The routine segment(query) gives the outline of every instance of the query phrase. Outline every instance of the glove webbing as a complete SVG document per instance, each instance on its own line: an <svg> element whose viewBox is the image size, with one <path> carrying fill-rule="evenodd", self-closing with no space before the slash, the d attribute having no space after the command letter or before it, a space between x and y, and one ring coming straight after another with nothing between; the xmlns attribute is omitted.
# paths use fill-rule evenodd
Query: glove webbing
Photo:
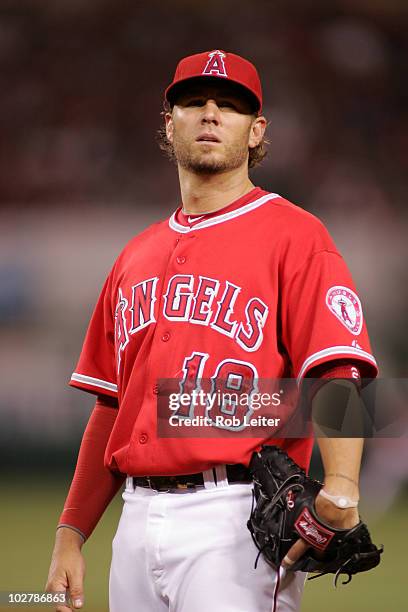
<svg viewBox="0 0 408 612"><path fill-rule="evenodd" d="M280 486L273 497L262 509L262 514L268 519L270 518L272 508L276 511L276 507L274 508L277 504L284 504L282 498L286 496L289 491L295 489L301 491L304 489L303 484L296 482L302 476L298 474L295 474L288 477ZM247 525L250 531L253 541L259 552L258 553L255 561L254 568L255 570L257 568L258 560L264 549L269 543L270 536L266 534L264 546L260 547L254 536L252 524L250 520L253 514L255 505L255 492L253 488L252 493L252 503L250 516ZM259 494L262 499L266 500L269 498L262 492L261 484L254 476L254 483L259 486ZM274 478L270 471L269 466L266 467L272 478ZM265 533L265 531L259 529L258 531ZM274 547L276 543L274 539Z"/></svg>

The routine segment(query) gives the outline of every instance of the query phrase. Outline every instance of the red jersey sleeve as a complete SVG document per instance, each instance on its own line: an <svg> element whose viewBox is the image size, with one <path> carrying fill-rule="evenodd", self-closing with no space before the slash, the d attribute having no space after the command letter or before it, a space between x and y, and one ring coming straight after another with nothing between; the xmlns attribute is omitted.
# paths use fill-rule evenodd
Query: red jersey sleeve
<svg viewBox="0 0 408 612"><path fill-rule="evenodd" d="M376 361L372 354L366 326L363 315L361 302L346 264L323 225L316 218L307 228L303 227L302 240L294 241L286 253L285 269L282 293L281 309L282 339L291 363L293 375L300 381L310 369L320 364L334 360L344 359L359 366L362 377L375 377L377 373Z"/></svg>
<svg viewBox="0 0 408 612"><path fill-rule="evenodd" d="M113 310L112 287L113 270L106 280L96 305L87 331L78 363L71 377L69 384L73 386L92 393L101 394L117 397L117 380L115 362L115 314Z"/></svg>

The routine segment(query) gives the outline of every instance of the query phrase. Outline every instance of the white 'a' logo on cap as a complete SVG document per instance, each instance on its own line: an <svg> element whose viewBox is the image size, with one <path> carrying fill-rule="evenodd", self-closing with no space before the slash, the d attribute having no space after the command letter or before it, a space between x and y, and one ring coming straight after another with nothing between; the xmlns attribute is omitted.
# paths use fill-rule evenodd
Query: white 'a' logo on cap
<svg viewBox="0 0 408 612"><path fill-rule="evenodd" d="M214 75L227 77L227 75L224 60L225 55L222 51L216 50L209 53L209 58L205 67L202 74L210 75Z"/></svg>

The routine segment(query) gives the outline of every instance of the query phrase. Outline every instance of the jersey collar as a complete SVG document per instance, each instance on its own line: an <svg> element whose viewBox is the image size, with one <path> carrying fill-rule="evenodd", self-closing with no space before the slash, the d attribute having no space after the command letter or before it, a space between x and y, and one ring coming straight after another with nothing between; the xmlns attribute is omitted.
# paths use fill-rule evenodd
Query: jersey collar
<svg viewBox="0 0 408 612"><path fill-rule="evenodd" d="M260 187L256 187L237 200L217 211L200 215L187 215L183 213L180 206L169 219L169 227L179 233L187 233L193 230L200 230L229 220L251 211L267 202L280 196L277 194L264 192Z"/></svg>

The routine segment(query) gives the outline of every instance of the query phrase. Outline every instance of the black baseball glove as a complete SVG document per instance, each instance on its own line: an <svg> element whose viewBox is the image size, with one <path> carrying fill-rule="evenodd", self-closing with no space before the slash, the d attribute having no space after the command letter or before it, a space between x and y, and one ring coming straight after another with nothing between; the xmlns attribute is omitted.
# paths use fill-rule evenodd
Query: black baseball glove
<svg viewBox="0 0 408 612"><path fill-rule="evenodd" d="M337 529L322 522L317 516L314 509L314 501L321 488L322 484L308 476L286 453L276 446L264 446L259 453L254 453L249 466L254 481L253 502L251 514L247 524L259 553L255 563L255 568L261 552L271 566L278 569L283 559L291 547L300 537L307 541L311 547L291 568L291 570L318 573L314 578L329 573L335 574L335 586L340 575L345 574L349 578L342 583L347 584L354 574L372 569L379 564L383 547L377 548L372 542L367 526L362 522L350 529Z"/></svg>

